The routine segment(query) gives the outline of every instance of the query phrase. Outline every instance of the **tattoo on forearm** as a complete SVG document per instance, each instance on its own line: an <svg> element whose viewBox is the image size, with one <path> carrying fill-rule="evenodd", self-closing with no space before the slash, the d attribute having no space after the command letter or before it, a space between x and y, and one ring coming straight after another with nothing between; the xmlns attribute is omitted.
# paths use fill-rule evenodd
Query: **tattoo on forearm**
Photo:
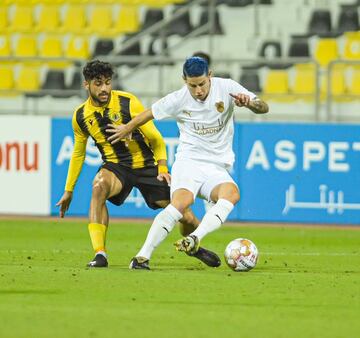
<svg viewBox="0 0 360 338"><path fill-rule="evenodd" d="M251 101L250 106L249 104L249 109L253 111L254 113L258 114L262 114L267 113L269 109L267 104L263 101L258 99L256 100Z"/></svg>

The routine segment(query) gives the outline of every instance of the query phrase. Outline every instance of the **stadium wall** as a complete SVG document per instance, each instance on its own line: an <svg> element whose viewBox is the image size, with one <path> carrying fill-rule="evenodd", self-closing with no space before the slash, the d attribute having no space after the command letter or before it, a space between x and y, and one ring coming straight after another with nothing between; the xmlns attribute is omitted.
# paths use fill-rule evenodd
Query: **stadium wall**
<svg viewBox="0 0 360 338"><path fill-rule="evenodd" d="M241 201L230 216L230 220L273 222L288 222L342 224L360 225L360 150L359 125L264 123L236 123L234 145L237 160L234 167L233 174L241 189ZM0 213L13 214L55 215L59 212L55 205L62 195L69 162L73 148L73 138L70 118L31 117L22 117L1 117L0 124ZM93 143L89 140L85 163L76 187L73 200L68 215L87 216L91 192L91 182L101 162L99 154ZM157 213L148 208L138 191L134 190L122 207L109 206L110 215L120 217L152 217ZM167 143L169 166L173 163L178 140L178 130L175 122L162 122L157 124ZM208 205L199 199L193 209L198 216L202 216Z"/></svg>

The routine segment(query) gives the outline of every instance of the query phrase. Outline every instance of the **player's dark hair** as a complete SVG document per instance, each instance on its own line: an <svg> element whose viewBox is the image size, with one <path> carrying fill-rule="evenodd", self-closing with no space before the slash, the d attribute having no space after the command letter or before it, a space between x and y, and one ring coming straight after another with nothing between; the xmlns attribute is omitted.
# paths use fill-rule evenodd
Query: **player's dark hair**
<svg viewBox="0 0 360 338"><path fill-rule="evenodd" d="M207 61L209 68L211 64L211 59L210 55L204 52L198 51L199 52L195 52L192 56L194 57L198 57L202 58Z"/></svg>
<svg viewBox="0 0 360 338"><path fill-rule="evenodd" d="M199 57L189 57L185 62L183 66L183 76L186 77L198 77L204 75L208 75L209 69L208 64L203 58Z"/></svg>
<svg viewBox="0 0 360 338"><path fill-rule="evenodd" d="M99 78L103 76L106 78L112 78L114 72L111 64L107 62L103 62L98 60L93 60L91 61L90 61L84 66L83 71L83 75L86 81L91 81L91 80Z"/></svg>

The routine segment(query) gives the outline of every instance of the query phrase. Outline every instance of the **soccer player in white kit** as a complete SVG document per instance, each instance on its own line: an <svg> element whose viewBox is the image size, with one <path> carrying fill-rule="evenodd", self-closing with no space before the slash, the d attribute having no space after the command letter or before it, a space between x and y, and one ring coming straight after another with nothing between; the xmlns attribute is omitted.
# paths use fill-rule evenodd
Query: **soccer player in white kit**
<svg viewBox="0 0 360 338"><path fill-rule="evenodd" d="M171 174L171 203L156 216L143 246L130 264L131 269L134 260L144 261L149 260L153 251L166 237L181 218L185 210L194 203L194 199L198 196L214 203L212 207L207 211L198 227L186 237L177 241L175 245L178 251L184 251L191 256L198 251L200 242L207 234L219 228L226 220L228 216L240 198L239 188L228 172L234 162L234 153L232 149L234 130L234 106L245 107L258 114L268 113L268 105L254 94L233 80L211 77L207 62L203 59L198 57L191 57L186 60L183 67L183 77L186 84L179 90L171 93L154 103L151 108L138 115L125 125L116 126L110 125L107 131L114 134L109 139L113 144L129 136L134 129L152 119L176 119L180 134L179 144Z"/></svg>

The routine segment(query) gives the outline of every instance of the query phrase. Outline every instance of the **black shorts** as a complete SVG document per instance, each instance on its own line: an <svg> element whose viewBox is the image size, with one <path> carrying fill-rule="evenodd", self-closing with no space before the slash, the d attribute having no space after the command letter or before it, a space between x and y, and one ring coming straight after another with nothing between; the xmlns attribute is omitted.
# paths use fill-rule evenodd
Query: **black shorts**
<svg viewBox="0 0 360 338"><path fill-rule="evenodd" d="M157 179L158 173L158 167L153 167L134 169L128 168L115 163L107 162L102 165L99 170L104 168L114 173L121 182L123 187L120 193L108 199L112 204L121 205L129 195L133 187L135 187L139 189L147 204L152 209L162 208L156 204L157 201L170 200L170 188L166 181L160 181Z"/></svg>

